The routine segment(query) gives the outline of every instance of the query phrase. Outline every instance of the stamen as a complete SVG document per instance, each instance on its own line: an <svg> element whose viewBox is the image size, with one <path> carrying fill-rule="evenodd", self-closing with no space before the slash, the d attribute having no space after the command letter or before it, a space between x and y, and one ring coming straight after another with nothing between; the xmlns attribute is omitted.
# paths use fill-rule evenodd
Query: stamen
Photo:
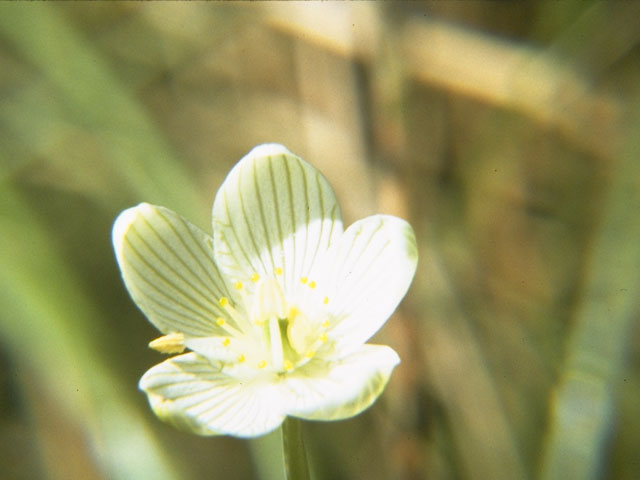
<svg viewBox="0 0 640 480"><path fill-rule="evenodd" d="M285 371L289 371L293 370L293 365L291 361L287 360L285 360L283 364L283 367Z"/></svg>
<svg viewBox="0 0 640 480"><path fill-rule="evenodd" d="M185 348L184 342L185 338L183 333L171 333L160 337L152 341L148 344L149 347L161 353L169 354L182 353Z"/></svg>
<svg viewBox="0 0 640 480"><path fill-rule="evenodd" d="M276 267L274 271L276 275L282 275L283 272L281 268L280 267Z"/></svg>
<svg viewBox="0 0 640 480"><path fill-rule="evenodd" d="M246 361L246 358L244 354L240 354L237 358L237 361L240 363L242 363Z"/></svg>
<svg viewBox="0 0 640 480"><path fill-rule="evenodd" d="M321 325L323 328L327 328L331 325L330 324L329 320L324 320Z"/></svg>
<svg viewBox="0 0 640 480"><path fill-rule="evenodd" d="M315 351L311 350L305 353L305 357L309 359L313 358L315 354Z"/></svg>
<svg viewBox="0 0 640 480"><path fill-rule="evenodd" d="M224 338L223 342L222 340L222 345L226 347L228 347L230 344L230 340L227 336L227 338Z"/></svg>
<svg viewBox="0 0 640 480"><path fill-rule="evenodd" d="M243 287L243 285L241 281L238 281L234 284L234 288L238 290L241 290Z"/></svg>
<svg viewBox="0 0 640 480"><path fill-rule="evenodd" d="M328 337L326 333L322 333L320 337L320 341L323 343L326 343L328 341Z"/></svg>
<svg viewBox="0 0 640 480"><path fill-rule="evenodd" d="M309 281L309 286L311 289L315 289L316 285L316 282L315 281L311 281L310 283Z"/></svg>
<svg viewBox="0 0 640 480"><path fill-rule="evenodd" d="M302 284L306 284L308 280L308 278L303 276L300 280Z"/></svg>
<svg viewBox="0 0 640 480"><path fill-rule="evenodd" d="M258 273L254 273L251 277L251 282L256 283L260 280L260 277Z"/></svg>
<svg viewBox="0 0 640 480"><path fill-rule="evenodd" d="M324 297L323 302L323 304L327 305L329 302L329 297Z"/></svg>
<svg viewBox="0 0 640 480"><path fill-rule="evenodd" d="M259 365L257 365L259 369L262 369L266 367L267 363L265 360L261 360L258 364Z"/></svg>
<svg viewBox="0 0 640 480"><path fill-rule="evenodd" d="M240 331L229 324L224 319L220 317L215 320L217 324L225 329L225 331L233 336L237 336L242 335L242 331L246 332L252 328L249 321L245 315L241 315L230 303L228 297L221 297L218 302L221 307L224 308L227 314L236 324ZM223 322L220 323L221 318Z"/></svg>
<svg viewBox="0 0 640 480"><path fill-rule="evenodd" d="M227 323L226 319L222 317L217 317L215 321L217 325L223 329L226 333L232 336L240 336L243 334L238 329L231 325ZM232 318L237 321L237 312L229 306L227 308L228 313L230 314Z"/></svg>

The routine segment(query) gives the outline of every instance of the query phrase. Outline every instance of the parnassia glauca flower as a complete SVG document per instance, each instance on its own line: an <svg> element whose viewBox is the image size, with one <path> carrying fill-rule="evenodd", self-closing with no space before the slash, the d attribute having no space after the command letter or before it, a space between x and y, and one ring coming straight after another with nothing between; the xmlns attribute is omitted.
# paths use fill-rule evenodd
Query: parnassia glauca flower
<svg viewBox="0 0 640 480"><path fill-rule="evenodd" d="M418 253L411 225L394 216L376 215L360 220L343 231L339 206L329 183L316 169L278 144L269 144L256 147L229 172L213 203L213 238L171 210L144 203L120 213L113 228L113 242L119 266L131 297L155 327L165 335L149 343L151 347L163 353L178 354L146 371L139 384L158 417L201 435L227 434L246 438L265 434L280 426L286 416L318 420L334 420L352 417L370 406L381 393L400 357L389 347L365 343L391 315L406 292L415 273Z"/></svg>

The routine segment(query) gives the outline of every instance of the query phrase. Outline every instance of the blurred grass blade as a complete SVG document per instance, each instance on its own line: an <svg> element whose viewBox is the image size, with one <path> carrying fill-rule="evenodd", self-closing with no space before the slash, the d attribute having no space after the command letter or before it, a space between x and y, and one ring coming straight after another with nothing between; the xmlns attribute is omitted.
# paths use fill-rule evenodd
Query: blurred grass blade
<svg viewBox="0 0 640 480"><path fill-rule="evenodd" d="M177 478L172 462L158 447L139 414L132 408L127 390L115 378L103 359L99 358L95 344L102 337L94 327L94 335L89 335L86 320L93 319L92 326L99 325L100 313L83 293L72 273L62 261L45 232L26 208L18 195L5 185L0 202L0 216L2 220L0 288L0 298L4 314L0 327L0 334L11 354L37 371L43 386L56 399L67 416L91 440L96 462L107 477L115 479L150 478L169 480Z"/></svg>
<svg viewBox="0 0 640 480"><path fill-rule="evenodd" d="M615 426L616 387L622 379L626 354L630 347L631 332L637 315L640 290L640 217L640 177L638 173L638 153L640 149L640 136L636 134L621 150L607 200L603 209L603 219L593 245L591 260L587 274L584 299L577 313L574 329L569 339L564 369L551 406L551 421L542 470L542 479L599 478L606 474L607 441ZM628 124L638 125L640 109L636 109L635 118Z"/></svg>
<svg viewBox="0 0 640 480"><path fill-rule="evenodd" d="M50 94L57 99L59 113L67 118L58 118L57 122L66 121L91 132L99 132L98 138L105 155L122 182L142 200L166 205L181 213L190 213L197 221L204 220L209 205L202 206L192 179L181 163L172 156L169 145L151 121L131 91L126 89L97 50L65 21L60 6L44 3L31 4L15 3L1 3L0 8L0 32L27 61L43 76L52 90ZM31 109L23 114L5 117L13 131L21 132L26 142L34 132L25 129L25 115L31 112L28 118L38 118L37 110ZM52 123L48 128L55 129L57 123ZM27 105L35 106L26 97Z"/></svg>

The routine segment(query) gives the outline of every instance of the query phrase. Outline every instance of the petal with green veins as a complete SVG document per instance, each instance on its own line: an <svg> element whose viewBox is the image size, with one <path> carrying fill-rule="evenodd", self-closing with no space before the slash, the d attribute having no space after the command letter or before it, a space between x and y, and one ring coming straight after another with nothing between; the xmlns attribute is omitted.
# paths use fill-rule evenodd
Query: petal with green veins
<svg viewBox="0 0 640 480"><path fill-rule="evenodd" d="M218 304L217 299L228 295L225 285L214 262L210 237L177 214L167 209L144 203L126 210L119 215L114 225L112 239L118 263L126 286L132 298L154 326L164 333L180 332L188 336L206 336L225 335L215 322L215 318L226 314Z"/></svg>
<svg viewBox="0 0 640 480"><path fill-rule="evenodd" d="M367 344L343 359L328 363L314 359L288 376L281 386L282 396L287 402L287 413L293 416L313 420L336 420L348 418L357 415L370 406L384 390L393 369L400 361L396 352L389 347Z"/></svg>
<svg viewBox="0 0 640 480"><path fill-rule="evenodd" d="M333 245L317 271L317 278L333 288L328 295L330 299L327 305L327 310L335 323L330 335L337 340L338 353L344 348L350 349L356 348L375 334L391 315L406 293L414 276L417 264L417 251L415 235L410 225L402 219L386 215L375 215L356 222L347 229L339 240Z"/></svg>
<svg viewBox="0 0 640 480"><path fill-rule="evenodd" d="M322 253L342 232L340 209L332 188L319 171L280 145L268 144L254 148L231 170L216 196L213 208L214 254L217 263L224 276L233 279L250 278L254 272L262 276L273 276L275 271L280 273L285 294L291 297L300 286L299 279L307 274Z"/></svg>
<svg viewBox="0 0 640 480"><path fill-rule="evenodd" d="M195 353L188 353L171 358L153 367L144 374L139 383L139 388L147 393L151 407L161 419L182 429L201 435L233 435L239 437L252 437L268 433L278 427L286 417L280 409L283 403L274 381L264 377L249 379L239 379L221 373L220 364L212 363Z"/></svg>

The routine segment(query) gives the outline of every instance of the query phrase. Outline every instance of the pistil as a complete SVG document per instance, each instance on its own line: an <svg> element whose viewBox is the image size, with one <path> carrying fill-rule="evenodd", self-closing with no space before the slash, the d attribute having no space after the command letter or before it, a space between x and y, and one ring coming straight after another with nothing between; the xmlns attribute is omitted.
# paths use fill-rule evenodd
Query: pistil
<svg viewBox="0 0 640 480"><path fill-rule="evenodd" d="M284 368L284 357L282 340L280 331L279 320L275 315L271 315L269 319L269 329L271 352L273 367L276 371L281 372Z"/></svg>

